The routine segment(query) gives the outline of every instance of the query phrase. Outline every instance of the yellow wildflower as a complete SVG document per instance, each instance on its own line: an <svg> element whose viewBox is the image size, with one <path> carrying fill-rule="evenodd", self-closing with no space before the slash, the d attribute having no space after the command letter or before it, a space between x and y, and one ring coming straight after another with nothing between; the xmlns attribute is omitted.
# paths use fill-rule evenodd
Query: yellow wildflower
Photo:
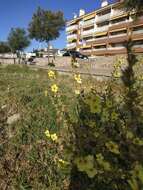
<svg viewBox="0 0 143 190"><path fill-rule="evenodd" d="M130 131L127 131L126 136L127 139L133 139L134 138L134 134Z"/></svg>
<svg viewBox="0 0 143 190"><path fill-rule="evenodd" d="M48 73L49 78L55 78L55 72L50 70Z"/></svg>
<svg viewBox="0 0 143 190"><path fill-rule="evenodd" d="M59 159L58 161L60 164L67 165L70 163L62 159Z"/></svg>
<svg viewBox="0 0 143 190"><path fill-rule="evenodd" d="M116 70L115 72L114 70L113 76L116 78L120 78L121 76L121 72L120 72Z"/></svg>
<svg viewBox="0 0 143 190"><path fill-rule="evenodd" d="M58 137L57 137L56 133L52 134L51 133L51 137L52 141L57 141Z"/></svg>
<svg viewBox="0 0 143 190"><path fill-rule="evenodd" d="M133 141L134 144L141 146L143 146L143 139L135 138Z"/></svg>
<svg viewBox="0 0 143 190"><path fill-rule="evenodd" d="M81 74L76 74L75 73L74 78L77 82L77 83L81 84L82 82L80 75Z"/></svg>
<svg viewBox="0 0 143 190"><path fill-rule="evenodd" d="M141 75L141 77L140 75L138 79L142 81L143 79L143 75Z"/></svg>
<svg viewBox="0 0 143 190"><path fill-rule="evenodd" d="M57 141L58 137L57 137L56 133L50 134L49 130L46 130L45 133L46 137L50 138L52 141Z"/></svg>
<svg viewBox="0 0 143 190"><path fill-rule="evenodd" d="M78 95L80 94L80 90L75 90L75 94Z"/></svg>
<svg viewBox="0 0 143 190"><path fill-rule="evenodd" d="M96 176L98 172L97 172L96 168L92 168L86 171L89 178L94 178L95 176L95 174Z"/></svg>
<svg viewBox="0 0 143 190"><path fill-rule="evenodd" d="M69 164L70 163L62 159L58 159L58 167L60 168L64 168L68 166Z"/></svg>
<svg viewBox="0 0 143 190"><path fill-rule="evenodd" d="M116 121L118 118L118 114L116 112L112 112L111 115L111 119L112 121Z"/></svg>
<svg viewBox="0 0 143 190"><path fill-rule="evenodd" d="M78 170L82 172L86 172L86 174L87 174L89 178L94 178L97 173L96 167L95 169L94 166L94 157L93 155L89 155L85 157L79 157L75 158L75 163L77 166Z"/></svg>
<svg viewBox="0 0 143 190"><path fill-rule="evenodd" d="M49 130L46 130L45 133L46 137L50 138L51 136Z"/></svg>
<svg viewBox="0 0 143 190"><path fill-rule="evenodd" d="M110 141L106 143L105 144L109 151L115 154L120 154L119 150L119 146L115 143L112 141Z"/></svg>
<svg viewBox="0 0 143 190"><path fill-rule="evenodd" d="M44 93L45 95L46 98L48 94L48 91L46 89Z"/></svg>
<svg viewBox="0 0 143 190"><path fill-rule="evenodd" d="M77 62L73 62L73 64L72 65L77 68L81 67L79 66L81 65Z"/></svg>
<svg viewBox="0 0 143 190"><path fill-rule="evenodd" d="M96 159L99 165L100 165L105 169L103 170L110 171L111 170L111 166L109 162L105 160L102 154L100 153L96 155L96 158L98 159Z"/></svg>
<svg viewBox="0 0 143 190"><path fill-rule="evenodd" d="M58 91L58 86L55 84L51 86L51 91L55 93L59 92Z"/></svg>
<svg viewBox="0 0 143 190"><path fill-rule="evenodd" d="M59 161L59 163L63 164L67 163L62 159L57 160Z"/></svg>

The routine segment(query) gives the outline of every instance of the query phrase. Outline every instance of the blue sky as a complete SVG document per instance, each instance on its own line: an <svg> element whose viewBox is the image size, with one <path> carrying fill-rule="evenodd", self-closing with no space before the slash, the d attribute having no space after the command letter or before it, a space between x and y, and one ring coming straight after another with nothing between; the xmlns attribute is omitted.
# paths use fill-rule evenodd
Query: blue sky
<svg viewBox="0 0 143 190"><path fill-rule="evenodd" d="M69 20L73 17L73 13L78 13L78 12L80 8L85 9L86 13L96 9L100 6L100 0L1 0L0 7L0 26L1 24L0 31L0 41L6 40L9 32L12 27L18 27L27 28L28 24L30 21L34 12L37 8L39 6L40 6L45 9L49 9L55 11L60 10L64 12L64 15L65 19ZM52 41L52 45L57 48L63 48L66 44L66 38L65 31L63 31L58 39L54 41ZM30 47L26 50L28 51L33 50L31 49L41 47L45 46L34 41L32 41Z"/></svg>

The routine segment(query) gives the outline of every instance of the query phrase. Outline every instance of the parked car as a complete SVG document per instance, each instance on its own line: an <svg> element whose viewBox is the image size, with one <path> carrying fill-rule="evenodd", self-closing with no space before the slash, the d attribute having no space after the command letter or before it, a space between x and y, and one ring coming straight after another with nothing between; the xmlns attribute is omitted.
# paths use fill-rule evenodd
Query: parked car
<svg viewBox="0 0 143 190"><path fill-rule="evenodd" d="M72 50L68 50L70 51L66 51L63 55L64 56L72 56L76 58L84 59L88 59L88 56L80 53L80 52Z"/></svg>
<svg viewBox="0 0 143 190"><path fill-rule="evenodd" d="M34 60L35 58L34 57L30 57L30 59L29 57L26 63L28 65L35 65L35 61Z"/></svg>

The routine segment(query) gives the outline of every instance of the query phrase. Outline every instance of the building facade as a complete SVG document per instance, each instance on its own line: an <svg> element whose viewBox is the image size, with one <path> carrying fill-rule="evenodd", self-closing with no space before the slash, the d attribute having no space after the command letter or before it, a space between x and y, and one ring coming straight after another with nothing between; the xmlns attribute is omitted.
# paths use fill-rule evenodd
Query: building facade
<svg viewBox="0 0 143 190"><path fill-rule="evenodd" d="M112 4L108 5L108 2L105 0L103 0L101 8L90 13L85 14L84 10L80 10L79 17L75 16L73 20L68 21L66 26L67 40L67 49L72 50L76 50L86 55L93 56L104 55L108 55L125 54L127 51L125 47L125 43L130 39L134 42L133 49L134 53L143 53L143 12L137 14L137 18L135 21L133 18L133 13L127 13L124 8L122 1Z"/></svg>

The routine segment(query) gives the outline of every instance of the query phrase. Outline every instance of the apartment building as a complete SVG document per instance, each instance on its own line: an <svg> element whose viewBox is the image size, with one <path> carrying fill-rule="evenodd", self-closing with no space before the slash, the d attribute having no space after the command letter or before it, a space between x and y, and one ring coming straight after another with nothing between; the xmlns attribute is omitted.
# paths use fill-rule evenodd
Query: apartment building
<svg viewBox="0 0 143 190"><path fill-rule="evenodd" d="M137 14L138 17L135 21L132 17L134 13L128 13L124 10L123 1L119 1L113 4L108 4L107 0L103 0L102 3L101 8L90 13L86 14L84 10L80 10L79 16L74 15L74 19L67 22L66 30L67 36L67 49L72 50L76 50L86 55L93 56L106 55L110 55L125 54L127 51L125 46L126 42L130 39L134 42L133 51L136 53L143 53L143 12Z"/></svg>

